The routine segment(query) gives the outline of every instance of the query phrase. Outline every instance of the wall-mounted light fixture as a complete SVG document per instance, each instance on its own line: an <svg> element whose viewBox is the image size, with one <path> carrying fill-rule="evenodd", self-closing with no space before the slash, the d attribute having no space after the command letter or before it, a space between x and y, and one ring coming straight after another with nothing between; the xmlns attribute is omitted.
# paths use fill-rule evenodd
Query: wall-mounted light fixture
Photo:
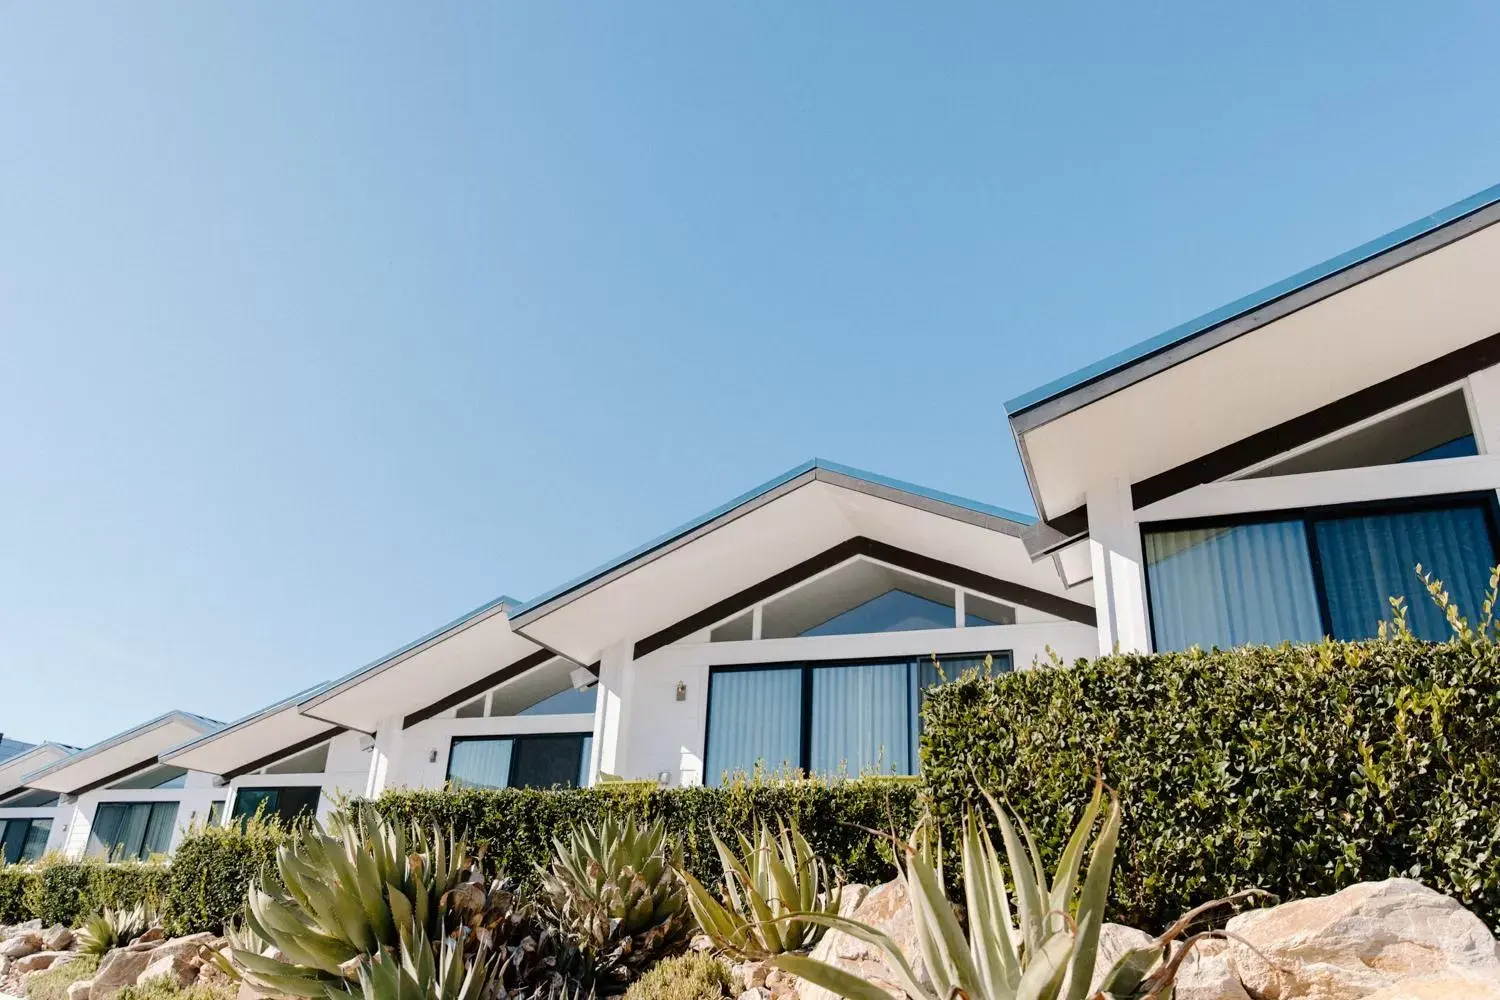
<svg viewBox="0 0 1500 1000"><path fill-rule="evenodd" d="M683 703L686 699L687 687L684 681L678 681L676 688L676 700Z"/></svg>
<svg viewBox="0 0 1500 1000"><path fill-rule="evenodd" d="M438 753L437 749L430 749L428 759L429 763L436 763L438 758Z"/></svg>

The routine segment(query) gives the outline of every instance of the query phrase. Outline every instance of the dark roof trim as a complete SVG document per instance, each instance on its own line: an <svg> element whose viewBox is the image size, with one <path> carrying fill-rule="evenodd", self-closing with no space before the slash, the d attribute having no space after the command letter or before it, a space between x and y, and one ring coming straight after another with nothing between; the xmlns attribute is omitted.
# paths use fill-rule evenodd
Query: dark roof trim
<svg viewBox="0 0 1500 1000"><path fill-rule="evenodd" d="M1018 435L1049 422L1307 306L1449 244L1500 221L1500 189L1497 185L1276 283L1007 402L1006 407L1013 429Z"/></svg>
<svg viewBox="0 0 1500 1000"><path fill-rule="evenodd" d="M664 555L703 536L811 482L821 481L1018 537L1035 518L1020 513L815 458L568 583L511 611L511 624L516 630Z"/></svg>
<svg viewBox="0 0 1500 1000"><path fill-rule="evenodd" d="M225 772L221 777L228 781L311 748L329 740L345 731L343 726L334 726L328 729L243 765Z"/></svg>
<svg viewBox="0 0 1500 1000"><path fill-rule="evenodd" d="M1021 605L1068 620L1096 626L1095 610L1090 606L1019 584L1000 579L866 537L855 537L832 547L636 642L632 658L637 659L744 610L821 572L861 555L904 569L948 582L962 588Z"/></svg>
<svg viewBox="0 0 1500 1000"><path fill-rule="evenodd" d="M402 728L407 729L448 709L462 704L504 682L556 658L550 650L543 649L533 652L450 694L404 717Z"/></svg>
<svg viewBox="0 0 1500 1000"><path fill-rule="evenodd" d="M1216 481L1269 459L1456 382L1477 371L1500 364L1500 334L1496 334L1386 380L1132 485L1132 504L1137 509L1205 483Z"/></svg>

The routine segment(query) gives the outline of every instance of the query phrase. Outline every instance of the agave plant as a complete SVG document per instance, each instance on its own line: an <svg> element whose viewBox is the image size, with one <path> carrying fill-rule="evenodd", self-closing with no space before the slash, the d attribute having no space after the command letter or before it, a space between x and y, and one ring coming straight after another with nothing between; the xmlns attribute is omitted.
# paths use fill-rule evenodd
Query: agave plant
<svg viewBox="0 0 1500 1000"><path fill-rule="evenodd" d="M142 903L131 908L121 909L104 908L101 912L86 917L78 935L80 943L79 950L85 954L102 955L115 948L128 943L148 930L156 921L156 917Z"/></svg>
<svg viewBox="0 0 1500 1000"><path fill-rule="evenodd" d="M358 996L363 1000L481 1000L486 997L486 986L490 970L490 962L465 963L462 945L454 939L446 939L435 950L422 934L418 933L410 945L403 942L398 952L384 952L361 964L358 970ZM328 1000L348 1000L350 991L329 987Z"/></svg>
<svg viewBox="0 0 1500 1000"><path fill-rule="evenodd" d="M909 961L888 935L860 921L828 914L802 914L803 918L837 928L880 949L902 990L913 1000L945 1000L959 994L971 1000L1081 1000L1139 1000L1169 996L1180 963L1197 940L1223 933L1210 931L1192 937L1173 953L1173 944L1194 919L1211 908L1244 896L1213 902L1184 917L1147 946L1127 952L1103 976L1098 991L1089 993L1097 962L1100 933L1121 823L1121 807L1113 790L1097 837L1093 831L1103 808L1103 782L1098 782L1091 800L1060 857L1057 871L1049 884L1037 847L1027 827L986 794L1003 842L1006 863L1014 881L1014 906L996 844L972 811L966 818L960 852L968 917L967 937L948 901L943 882L924 851L908 849L902 873L909 895L918 946L932 985L921 984ZM785 954L771 957L770 963L851 1000L890 1000L885 990L847 971L801 955ZM1078 881L1082 860L1092 838L1092 850L1080 888Z"/></svg>
<svg viewBox="0 0 1500 1000"><path fill-rule="evenodd" d="M663 822L643 826L630 819L604 818L599 824L575 826L567 843L554 840L555 853L550 869L542 869L542 894L550 920L573 942L587 962L589 978L602 987L625 986L649 965L686 947L694 927L685 885L677 872L683 867L680 848L669 856Z"/></svg>
<svg viewBox="0 0 1500 1000"><path fill-rule="evenodd" d="M811 949L826 931L826 925L803 918L801 913L838 914L842 888L834 885L826 867L796 827L781 822L777 836L762 822L755 842L739 833L741 854L737 857L726 843L715 834L714 841L723 869L724 889L722 904L689 873L681 873L688 886L690 908L698 923L721 950L740 960L758 960L774 954Z"/></svg>
<svg viewBox="0 0 1500 1000"><path fill-rule="evenodd" d="M231 961L245 981L264 992L282 996L317 998L372 988L410 989L413 983L448 990L469 990L447 971L453 962L478 971L480 992L504 996L507 984L555 992L561 985L550 941L505 883L484 884L477 861L451 835L407 833L368 807L335 811L326 830L309 823L278 851L277 868L284 891L251 886L242 925L229 929ZM443 993L442 1000L473 1000L464 993ZM429 967L436 970L437 979L422 978ZM378 972L370 967L378 960L387 963Z"/></svg>

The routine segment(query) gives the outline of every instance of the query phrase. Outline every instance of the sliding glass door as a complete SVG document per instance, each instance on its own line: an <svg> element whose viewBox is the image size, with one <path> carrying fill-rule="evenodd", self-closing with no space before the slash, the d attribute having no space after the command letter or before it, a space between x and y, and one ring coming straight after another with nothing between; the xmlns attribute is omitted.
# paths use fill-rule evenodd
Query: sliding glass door
<svg viewBox="0 0 1500 1000"><path fill-rule="evenodd" d="M1289 641L1315 641L1326 634L1345 640L1373 637L1381 622L1392 619L1391 597L1405 598L1411 629L1420 638L1439 641L1450 633L1442 613L1430 601L1415 568L1441 579L1462 612L1472 619L1479 611L1497 555L1494 498L1487 495L1439 498L1339 508L1317 508L1286 515L1269 515L1148 527L1143 533L1149 606L1154 645L1159 650L1221 647Z"/></svg>
<svg viewBox="0 0 1500 1000"><path fill-rule="evenodd" d="M90 831L88 855L109 860L148 860L152 855L165 853L170 849L178 808L177 802L135 802L131 803L101 803L96 808Z"/></svg>
<svg viewBox="0 0 1500 1000"><path fill-rule="evenodd" d="M704 782L719 785L726 775L752 774L759 768L771 773L795 770L826 775L911 774L917 772L921 703L927 688L941 680L930 656L851 662L814 662L763 664L712 668L710 672ZM940 657L942 676L950 677L982 664L988 654L996 670L1009 670L1012 662L1008 652Z"/></svg>
<svg viewBox="0 0 1500 1000"><path fill-rule="evenodd" d="M37 860L43 855L52 825L52 819L24 818L0 819L0 856L5 864L25 863Z"/></svg>

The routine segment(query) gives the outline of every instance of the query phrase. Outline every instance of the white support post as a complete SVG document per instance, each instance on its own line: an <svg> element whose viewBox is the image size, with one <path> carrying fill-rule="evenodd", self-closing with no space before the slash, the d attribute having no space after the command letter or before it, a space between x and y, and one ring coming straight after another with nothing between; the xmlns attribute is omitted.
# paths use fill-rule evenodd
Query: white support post
<svg viewBox="0 0 1500 1000"><path fill-rule="evenodd" d="M366 798L375 798L396 784L398 778L396 762L400 754L403 740L403 717L398 715L382 719L375 735L369 765L365 794Z"/></svg>
<svg viewBox="0 0 1500 1000"><path fill-rule="evenodd" d="M763 632L763 605L757 603L752 610L752 632L751 636L752 640L758 640L762 638Z"/></svg>
<svg viewBox="0 0 1500 1000"><path fill-rule="evenodd" d="M627 778L628 756L626 750L628 739L627 724L630 720L631 691L633 676L633 641L619 641L601 653L598 696L595 709L593 764L590 777L591 783L598 780L599 773L605 772Z"/></svg>
<svg viewBox="0 0 1500 1000"><path fill-rule="evenodd" d="M1100 652L1106 655L1118 648L1121 652L1148 652L1150 647L1145 591L1144 566L1139 525L1136 520L1128 484L1116 479L1088 491L1086 498L1098 637Z"/></svg>
<svg viewBox="0 0 1500 1000"><path fill-rule="evenodd" d="M965 592L960 588L956 588L954 592L955 628L965 628L967 615L966 610Z"/></svg>
<svg viewBox="0 0 1500 1000"><path fill-rule="evenodd" d="M1465 394L1479 451L1483 454L1500 454L1500 366L1495 366L1472 374L1468 377Z"/></svg>

